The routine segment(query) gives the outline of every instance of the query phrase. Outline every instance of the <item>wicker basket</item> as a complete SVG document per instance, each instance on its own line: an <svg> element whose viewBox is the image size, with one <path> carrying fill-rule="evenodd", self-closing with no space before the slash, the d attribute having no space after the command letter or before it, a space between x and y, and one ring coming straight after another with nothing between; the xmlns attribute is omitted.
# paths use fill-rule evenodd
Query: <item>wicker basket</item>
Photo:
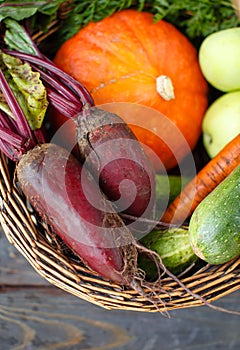
<svg viewBox="0 0 240 350"><path fill-rule="evenodd" d="M152 294L155 304L132 289L111 283L86 267L50 230L39 219L17 186L14 179L14 164L0 152L0 223L9 242L14 245L40 275L52 284L82 299L107 309L132 310L146 312L165 312L169 310L198 306L207 304L214 308L211 302L240 289L240 258L219 266L202 265L198 267L194 266L178 278L180 283L167 275L162 277L160 290L156 285L156 290ZM58 19L50 25L49 33L36 33L33 38L39 42L58 29ZM62 7L63 16L68 7Z"/></svg>
<svg viewBox="0 0 240 350"><path fill-rule="evenodd" d="M14 166L1 152L0 165L0 186L1 210L0 214L1 224L7 238L21 253L38 273L52 284L80 298L107 309L113 309L132 310L148 312L160 311L164 312L168 310L204 305L203 297L209 303L235 291L240 288L240 259L236 259L226 264L219 266L203 266L197 270L193 268L194 272L188 271L187 275L178 278L184 286L180 285L173 279L167 276L162 278L161 288L162 292L160 294L156 286L156 302L158 302L158 308L146 298L140 295L136 291L111 283L83 265L61 242L54 238L48 228L41 223L14 182ZM191 289L191 294L185 289Z"/></svg>

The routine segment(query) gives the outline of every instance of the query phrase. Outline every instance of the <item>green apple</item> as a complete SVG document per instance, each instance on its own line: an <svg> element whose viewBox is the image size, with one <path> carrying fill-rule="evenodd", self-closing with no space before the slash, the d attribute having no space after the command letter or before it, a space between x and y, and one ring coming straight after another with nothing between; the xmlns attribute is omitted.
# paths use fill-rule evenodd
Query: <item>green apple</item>
<svg viewBox="0 0 240 350"><path fill-rule="evenodd" d="M219 31L211 34L204 39L199 50L199 62L203 75L210 84L217 89L224 92L229 92L235 90L240 90L240 27L236 28L232 28Z"/></svg>
<svg viewBox="0 0 240 350"><path fill-rule="evenodd" d="M240 90L235 92L231 92L224 94L213 102L207 110L203 119L202 127L203 133L203 143L208 155L212 158L228 143L236 136L240 133Z"/></svg>

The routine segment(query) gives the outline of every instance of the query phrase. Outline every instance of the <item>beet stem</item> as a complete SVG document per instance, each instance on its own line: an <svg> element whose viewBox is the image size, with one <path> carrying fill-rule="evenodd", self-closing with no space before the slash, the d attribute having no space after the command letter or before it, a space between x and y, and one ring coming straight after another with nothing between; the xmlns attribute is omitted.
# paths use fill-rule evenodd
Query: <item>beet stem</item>
<svg viewBox="0 0 240 350"><path fill-rule="evenodd" d="M71 103L71 102L72 101L68 100L59 99L58 93L51 89L47 87L47 91L49 99L50 100L53 107L61 112L61 114L62 114L68 118L73 118L77 113L81 112L81 106L78 107L80 108L76 108L76 105Z"/></svg>
<svg viewBox="0 0 240 350"><path fill-rule="evenodd" d="M14 148L5 141L3 142L0 138L0 150L10 159L14 161L17 161L19 158L18 154L16 154L16 152Z"/></svg>
<svg viewBox="0 0 240 350"><path fill-rule="evenodd" d="M60 81L55 78L54 77L53 75L51 76L37 66L36 65L32 65L33 68L41 74L42 79L46 82L52 87L56 90L63 96L67 99L69 99L73 102L75 101L76 104L80 104L79 101L79 100L75 94L60 82Z"/></svg>
<svg viewBox="0 0 240 350"><path fill-rule="evenodd" d="M41 129L38 129L34 130L34 135L36 140L38 144L43 143L47 142L46 141L43 133Z"/></svg>
<svg viewBox="0 0 240 350"><path fill-rule="evenodd" d="M24 137L33 139L33 135L31 130L25 117L23 112L18 103L17 100L9 86L5 77L1 69L0 70L0 89L1 89L10 109L14 116L16 120L17 126L20 134Z"/></svg>
<svg viewBox="0 0 240 350"><path fill-rule="evenodd" d="M5 52L11 55L19 58L26 61L37 65L41 67L46 69L57 76L70 88L78 95L83 105L88 104L92 106L94 106L94 102L91 96L91 95L84 86L72 77L60 69L52 62L43 56L40 58L37 57L32 55L10 50L5 50ZM75 112L78 113L79 111Z"/></svg>
<svg viewBox="0 0 240 350"><path fill-rule="evenodd" d="M21 148L24 142L23 138L19 136L10 130L9 130L2 126L0 126L1 139L8 142L10 144L14 147L19 148Z"/></svg>

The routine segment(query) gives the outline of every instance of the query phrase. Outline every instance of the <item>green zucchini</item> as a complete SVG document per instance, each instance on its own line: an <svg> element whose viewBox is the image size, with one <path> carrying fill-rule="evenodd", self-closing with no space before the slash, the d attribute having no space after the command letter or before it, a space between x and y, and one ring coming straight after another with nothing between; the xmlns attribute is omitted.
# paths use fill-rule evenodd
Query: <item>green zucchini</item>
<svg viewBox="0 0 240 350"><path fill-rule="evenodd" d="M216 265L225 263L239 256L240 256L240 165L226 178L206 197L202 201L195 210L191 217L189 225L189 241L196 255L210 264Z"/></svg>
<svg viewBox="0 0 240 350"><path fill-rule="evenodd" d="M141 239L141 243L146 247L156 252L157 252L166 268L173 273L177 274L183 271L194 262L199 258L194 254L188 239L188 230L184 228L171 228L163 231L155 230L151 232ZM144 254L139 255L138 265L146 274L149 279L154 279L157 275L157 269L155 263L151 260Z"/></svg>

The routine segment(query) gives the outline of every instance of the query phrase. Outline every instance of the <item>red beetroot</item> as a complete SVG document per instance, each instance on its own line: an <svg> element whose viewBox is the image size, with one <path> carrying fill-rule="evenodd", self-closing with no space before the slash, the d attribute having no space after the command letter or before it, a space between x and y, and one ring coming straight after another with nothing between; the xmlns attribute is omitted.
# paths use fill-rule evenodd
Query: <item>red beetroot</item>
<svg viewBox="0 0 240 350"><path fill-rule="evenodd" d="M155 212L155 174L152 166L149 160L138 141L126 123L117 115L95 107L92 107L83 111L75 120L76 124L77 138L81 160L86 163L91 172L99 182L101 188L110 200L114 201L115 207L118 212L123 212L136 217L144 217L148 219L153 219ZM142 226L144 225L138 225L140 231Z"/></svg>
<svg viewBox="0 0 240 350"><path fill-rule="evenodd" d="M43 144L36 147L25 154L19 162L16 169L17 177L22 190L36 211L44 221L51 225L53 229L74 252L79 255L85 264L106 278L118 283L126 285L130 284L136 273L136 262L137 252L132 243L132 235L121 219L114 211L110 203L99 190L97 185L89 172L82 168L79 162L67 151L61 147L53 144ZM96 208L94 204L99 205L100 202L105 211Z"/></svg>

